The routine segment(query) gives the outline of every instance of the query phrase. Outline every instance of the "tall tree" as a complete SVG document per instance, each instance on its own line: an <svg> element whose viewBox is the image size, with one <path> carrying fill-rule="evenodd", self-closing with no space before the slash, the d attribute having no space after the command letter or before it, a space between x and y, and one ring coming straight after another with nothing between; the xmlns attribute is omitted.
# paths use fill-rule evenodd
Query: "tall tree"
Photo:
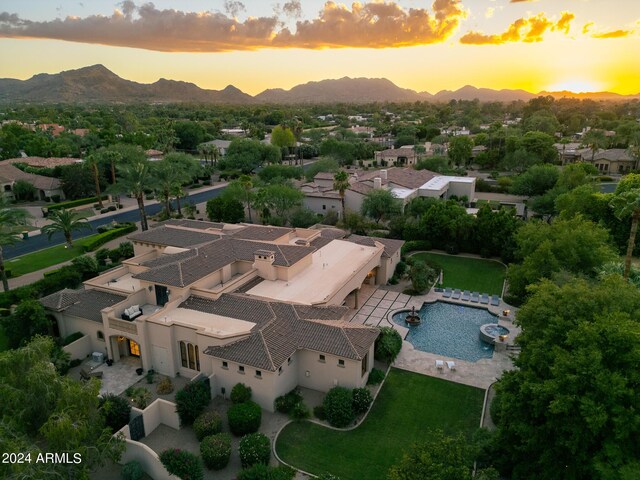
<svg viewBox="0 0 640 480"><path fill-rule="evenodd" d="M62 232L69 247L73 247L73 242L72 235L74 231L84 229L92 229L91 225L86 218L80 216L78 213L71 210L63 209L57 209L49 212L48 218L52 223L44 226L41 231L47 235L49 239L57 232Z"/></svg>
<svg viewBox="0 0 640 480"><path fill-rule="evenodd" d="M293 208L301 205L304 195L298 189L282 184L273 184L262 188L258 192L256 202L261 208L274 212L278 219L286 223L288 212Z"/></svg>
<svg viewBox="0 0 640 480"><path fill-rule="evenodd" d="M27 225L28 219L32 216L25 210L11 207L4 195L0 195L0 275L2 282L4 291L8 291L9 287L4 264L3 249L3 245L11 245L18 241L17 230L20 226Z"/></svg>
<svg viewBox="0 0 640 480"><path fill-rule="evenodd" d="M378 224L382 219L386 220L395 215L401 214L402 210L402 205L400 200L394 196L393 192L383 189L376 189L367 193L364 198L362 203L361 210L362 214L371 218Z"/></svg>
<svg viewBox="0 0 640 480"><path fill-rule="evenodd" d="M334 176L333 189L339 193L341 201L341 208L342 210L341 215L343 219L345 216L345 191L350 187L349 178L347 172L343 171L338 171Z"/></svg>
<svg viewBox="0 0 640 480"><path fill-rule="evenodd" d="M151 190L153 186L153 178L150 163L141 151L137 154L126 159L118 167L119 180L113 188L118 191L127 193L136 199L139 211L141 224L141 229L144 231L148 229L147 217L144 206L145 190Z"/></svg>
<svg viewBox="0 0 640 480"><path fill-rule="evenodd" d="M252 223L251 205L253 196L253 183L251 177L248 175L241 175L239 179L239 183L242 188L244 201L248 213L249 223Z"/></svg>
<svg viewBox="0 0 640 480"><path fill-rule="evenodd" d="M100 209L104 208L103 207L101 190L100 189L99 159L98 155L91 154L84 159L84 163L87 167L91 169L94 179L96 195L98 199L98 204Z"/></svg>
<svg viewBox="0 0 640 480"><path fill-rule="evenodd" d="M591 160L593 163L595 155L599 150L608 147L608 140L605 135L604 131L596 129L591 129L585 134L583 139L583 143L589 147L592 153Z"/></svg>
<svg viewBox="0 0 640 480"><path fill-rule="evenodd" d="M611 203L615 211L616 215L619 219L631 217L631 226L626 254L625 257L624 278L628 280L631 267L631 263L640 216L640 188L635 188L618 194L613 198Z"/></svg>
<svg viewBox="0 0 640 480"><path fill-rule="evenodd" d="M161 160L152 164L152 180L159 198L164 202L166 215L169 216L171 212L170 200L172 195L176 192L179 196L183 185L189 181L194 176L197 171L198 167L197 161L190 156L182 153L170 153Z"/></svg>
<svg viewBox="0 0 640 480"><path fill-rule="evenodd" d="M448 154L453 163L458 166L465 165L470 161L474 144L472 139L467 136L460 135L455 137L450 140L449 145Z"/></svg>

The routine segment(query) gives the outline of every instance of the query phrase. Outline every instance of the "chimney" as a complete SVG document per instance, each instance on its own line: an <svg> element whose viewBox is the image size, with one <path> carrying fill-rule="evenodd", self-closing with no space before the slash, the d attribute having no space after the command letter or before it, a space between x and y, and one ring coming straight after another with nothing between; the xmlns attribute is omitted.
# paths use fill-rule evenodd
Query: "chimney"
<svg viewBox="0 0 640 480"><path fill-rule="evenodd" d="M253 268L257 269L259 276L266 280L276 280L277 278L276 270L273 264L275 259L275 252L273 251L264 250L260 249L254 253L254 259Z"/></svg>
<svg viewBox="0 0 640 480"><path fill-rule="evenodd" d="M374 180L374 189L381 189L382 185L382 179L379 177L375 177Z"/></svg>
<svg viewBox="0 0 640 480"><path fill-rule="evenodd" d="M380 176L382 180L387 180L387 171L388 170L384 169L380 171Z"/></svg>

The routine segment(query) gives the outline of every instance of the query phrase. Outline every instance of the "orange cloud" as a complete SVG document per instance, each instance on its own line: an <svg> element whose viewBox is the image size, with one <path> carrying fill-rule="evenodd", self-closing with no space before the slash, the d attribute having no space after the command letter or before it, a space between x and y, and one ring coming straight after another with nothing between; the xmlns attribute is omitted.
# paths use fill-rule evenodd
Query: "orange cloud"
<svg viewBox="0 0 640 480"><path fill-rule="evenodd" d="M582 33L585 34L589 32L594 25L594 22L588 22L583 26Z"/></svg>
<svg viewBox="0 0 640 480"><path fill-rule="evenodd" d="M620 29L616 30L607 32L597 33L591 34L592 38L603 39L620 38L628 36L634 32L631 30L624 30Z"/></svg>
<svg viewBox="0 0 640 480"><path fill-rule="evenodd" d="M464 44L482 45L487 44L501 44L511 42L525 42L529 43L542 41L547 31L558 31L565 34L569 33L571 23L575 17L574 13L566 12L562 12L560 18L557 22L549 18L543 13L527 18L519 18L510 25L506 31L500 34L485 34L481 32L472 31L467 33L460 38L460 42Z"/></svg>
<svg viewBox="0 0 640 480"><path fill-rule="evenodd" d="M74 17L38 22L20 18L16 14L0 13L0 37L54 39L85 43L179 52L213 52L275 48L384 48L430 44L444 41L455 32L467 14L458 0L434 0L432 9L405 9L394 2L378 2L353 3L352 8L328 0L315 19L297 22L294 32L282 27L282 21L277 16L250 18L241 22L234 16L245 7L240 1L228 1L224 4L228 14L185 12L172 9L159 10L151 2L137 6L130 0L124 0L111 16L94 15L83 18ZM285 15L300 16L301 2L292 1L285 4Z"/></svg>

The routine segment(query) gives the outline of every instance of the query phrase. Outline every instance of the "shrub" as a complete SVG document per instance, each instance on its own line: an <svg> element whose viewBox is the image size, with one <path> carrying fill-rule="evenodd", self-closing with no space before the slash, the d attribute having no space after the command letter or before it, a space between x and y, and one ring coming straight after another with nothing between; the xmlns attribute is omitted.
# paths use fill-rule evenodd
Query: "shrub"
<svg viewBox="0 0 640 480"><path fill-rule="evenodd" d="M159 456L162 463L170 474L174 475L183 480L202 480L204 474L202 464L199 457L188 451L174 448L162 451Z"/></svg>
<svg viewBox="0 0 640 480"><path fill-rule="evenodd" d="M108 211L113 212L111 211L116 211L117 209L117 207L113 205L112 205L108 207Z"/></svg>
<svg viewBox="0 0 640 480"><path fill-rule="evenodd" d="M80 359L72 359L69 363L69 368L73 368L80 365L82 362L82 360Z"/></svg>
<svg viewBox="0 0 640 480"><path fill-rule="evenodd" d="M108 212L109 210L106 208L104 208L100 210L100 214L104 214Z"/></svg>
<svg viewBox="0 0 640 480"><path fill-rule="evenodd" d="M309 418L310 414L309 409L303 402L299 402L294 406L289 415L292 419L297 420L301 420Z"/></svg>
<svg viewBox="0 0 640 480"><path fill-rule="evenodd" d="M113 434L129 423L130 418L131 406L125 398L112 394L107 394L100 398L100 410L105 420L106 425L111 429Z"/></svg>
<svg viewBox="0 0 640 480"><path fill-rule="evenodd" d="M158 384L156 388L156 392L161 395L165 395L170 393L173 392L174 388L171 379L168 377L164 377Z"/></svg>
<svg viewBox="0 0 640 480"><path fill-rule="evenodd" d="M95 236L83 243L83 249L88 252L89 251L93 251L109 241L127 234L137 230L137 225L130 223L118 228L111 229L106 232L95 235Z"/></svg>
<svg viewBox="0 0 640 480"><path fill-rule="evenodd" d="M237 475L237 480L293 480L296 471L289 467L285 466L272 467L262 464L258 464L243 470Z"/></svg>
<svg viewBox="0 0 640 480"><path fill-rule="evenodd" d="M178 414L182 425L189 425L193 423L195 419L199 416L208 405L211 399L211 393L209 387L202 381L196 381L188 384L182 389L176 393L175 401Z"/></svg>
<svg viewBox="0 0 640 480"><path fill-rule="evenodd" d="M393 362L399 353L402 347L402 338L397 331L390 327L382 327L380 330L380 334L376 340L375 345L375 359L384 362L389 363Z"/></svg>
<svg viewBox="0 0 640 480"><path fill-rule="evenodd" d="M66 346L83 337L84 335L83 333L78 331L71 334L64 338L63 342L62 343L63 346Z"/></svg>
<svg viewBox="0 0 640 480"><path fill-rule="evenodd" d="M297 388L284 395L276 398L274 402L274 406L276 410L281 413L289 414L294 408L297 404L302 402L303 400L302 396Z"/></svg>
<svg viewBox="0 0 640 480"><path fill-rule="evenodd" d="M85 280L94 277L98 273L99 269L98 263L95 258L89 255L82 255L84 256L77 257L72 260L72 263L76 268L82 275L83 280Z"/></svg>
<svg viewBox="0 0 640 480"><path fill-rule="evenodd" d="M320 420L326 420L326 415L325 410L323 405L318 405L313 408L313 412L314 416Z"/></svg>
<svg viewBox="0 0 640 480"><path fill-rule="evenodd" d="M247 402L251 400L252 392L250 387L248 387L242 383L237 383L232 389L230 396L231 401L235 404Z"/></svg>
<svg viewBox="0 0 640 480"><path fill-rule="evenodd" d="M100 266L105 266L106 264L106 259L109 258L109 254L110 250L106 248L101 248L96 251L95 256L96 260Z"/></svg>
<svg viewBox="0 0 640 480"><path fill-rule="evenodd" d="M368 388L355 388L352 392L353 404L352 402L353 409L356 414L361 414L367 411L369 407L373 401L373 398Z"/></svg>
<svg viewBox="0 0 640 480"><path fill-rule="evenodd" d="M195 419L193 426L194 431L198 440L201 441L206 437L220 433L222 430L222 420L219 414L214 411L209 411L202 414Z"/></svg>
<svg viewBox="0 0 640 480"><path fill-rule="evenodd" d="M121 472L122 480L142 480L144 475L144 471L142 467L139 462L134 460L126 463L123 467Z"/></svg>
<svg viewBox="0 0 640 480"><path fill-rule="evenodd" d="M389 278L388 283L390 285L397 285L399 282L398 278L395 275Z"/></svg>
<svg viewBox="0 0 640 480"><path fill-rule="evenodd" d="M399 261L397 265L396 266L394 275L399 278L401 278L407 271L407 264L403 261Z"/></svg>
<svg viewBox="0 0 640 480"><path fill-rule="evenodd" d="M231 431L235 436L240 436L255 432L260 428L262 411L259 405L251 401L232 405L227 412L229 425Z"/></svg>
<svg viewBox="0 0 640 480"><path fill-rule="evenodd" d="M48 207L49 212L50 211L58 209L67 209L79 206L85 205L92 204L97 201L97 197L90 197L86 198L68 201L56 204ZM103 195L102 198L103 200L107 199L107 195Z"/></svg>
<svg viewBox="0 0 640 480"><path fill-rule="evenodd" d="M133 393L130 397L136 407L140 409L145 409L151 399L151 392L147 388L141 387L137 387L133 389Z"/></svg>
<svg viewBox="0 0 640 480"><path fill-rule="evenodd" d="M381 370L374 367L369 374L367 384L374 385L376 385L380 384L383 380L385 376L385 372Z"/></svg>
<svg viewBox="0 0 640 480"><path fill-rule="evenodd" d="M130 242L121 242L118 248L120 254L120 258L124 258L124 259L133 257L134 255L134 251L133 244Z"/></svg>
<svg viewBox="0 0 640 480"><path fill-rule="evenodd" d="M427 240L414 240L405 242L401 248L401 252L402 256L403 256L410 252L420 250L431 250L432 246L431 242Z"/></svg>
<svg viewBox="0 0 640 480"><path fill-rule="evenodd" d="M207 468L213 470L219 470L225 468L229 462L231 454L231 436L227 433L216 433L218 434L206 436L202 441L200 445L200 452L204 463Z"/></svg>
<svg viewBox="0 0 640 480"><path fill-rule="evenodd" d="M337 386L332 388L325 396L323 402L324 411L327 419L332 426L340 428L350 425L355 419L353 408L352 394L350 390L344 387Z"/></svg>
<svg viewBox="0 0 640 480"><path fill-rule="evenodd" d="M253 433L243 436L239 443L239 452L241 463L243 468L250 467L257 464L261 464L268 465L271 454L271 447L269 438L265 435L261 433Z"/></svg>

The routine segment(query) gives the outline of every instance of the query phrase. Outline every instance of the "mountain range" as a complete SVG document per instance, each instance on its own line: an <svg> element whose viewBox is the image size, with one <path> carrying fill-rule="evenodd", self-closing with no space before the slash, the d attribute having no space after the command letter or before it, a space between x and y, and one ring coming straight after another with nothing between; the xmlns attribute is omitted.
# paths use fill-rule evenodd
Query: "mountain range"
<svg viewBox="0 0 640 480"><path fill-rule="evenodd" d="M229 104L270 104L335 103L411 102L420 101L445 102L452 100L471 100L508 102L520 100L526 101L541 95L551 95L557 98L591 98L597 100L615 100L640 99L640 94L625 96L609 92L579 93L567 92L542 92L536 94L522 90L495 90L467 85L455 91L443 90L435 94L401 88L386 78L352 78L346 77L307 83L295 86L289 90L279 89L268 89L254 96L245 93L232 85L220 90L203 89L192 83L161 78L153 84L143 84L121 78L102 65L94 65L74 70L64 71L57 74L38 74L26 80L0 79L0 102L63 103L177 103L183 102Z"/></svg>

